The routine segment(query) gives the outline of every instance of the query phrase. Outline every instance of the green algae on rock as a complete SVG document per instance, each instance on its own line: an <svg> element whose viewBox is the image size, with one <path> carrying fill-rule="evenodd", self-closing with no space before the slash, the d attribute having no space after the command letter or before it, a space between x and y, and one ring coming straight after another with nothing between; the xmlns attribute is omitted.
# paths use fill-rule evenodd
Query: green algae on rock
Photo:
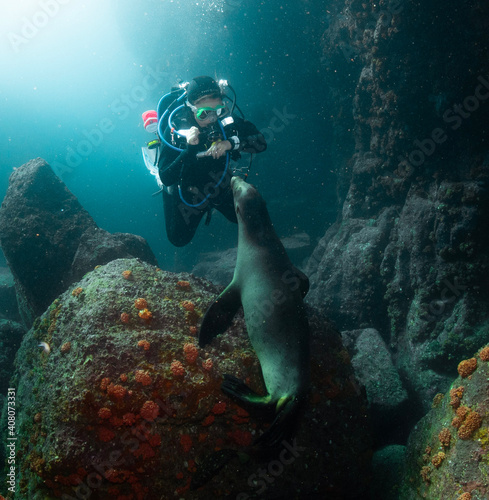
<svg viewBox="0 0 489 500"><path fill-rule="evenodd" d="M238 317L228 333L218 338L203 350L197 348L196 333L201 316L219 290L208 282L190 275L167 273L137 259L120 259L95 269L57 298L26 334L16 359L16 370L10 384L16 388L18 437L17 458L20 494L33 500L63 498L119 499L155 499L166 498L201 499L224 496L254 498L264 493L292 498L310 497L352 498L365 488L370 449L364 397L356 386L350 361L337 332L311 309L309 313L313 346L311 401L296 439L285 445L277 456L264 458L253 451L252 442L268 425L247 413L223 395L220 389L223 373L232 373L260 391L263 387L259 363L247 339L243 319ZM50 353L37 347L42 342L49 344ZM222 470L210 470L206 465L215 463ZM265 469L267 482L256 474ZM228 461L214 459L219 455L230 457Z"/></svg>
<svg viewBox="0 0 489 500"><path fill-rule="evenodd" d="M489 493L488 479L489 475L489 400L488 396L489 364L482 353L487 352L485 348L476 357L478 362L477 367L470 376L465 377L459 376L453 383L449 392L443 398L438 395L432 409L416 426L410 437L407 449L405 475L400 500L408 500L422 498L457 498L464 493L470 493L472 500L482 500L487 498Z"/></svg>

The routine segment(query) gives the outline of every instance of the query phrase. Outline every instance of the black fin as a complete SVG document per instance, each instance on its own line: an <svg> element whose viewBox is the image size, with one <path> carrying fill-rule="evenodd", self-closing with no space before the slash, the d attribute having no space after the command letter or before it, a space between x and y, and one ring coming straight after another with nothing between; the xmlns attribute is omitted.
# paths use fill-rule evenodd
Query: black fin
<svg viewBox="0 0 489 500"><path fill-rule="evenodd" d="M224 374L224 380L221 386L221 390L228 396L249 412L255 415L271 420L275 413L275 403L269 402L269 396L261 396L250 388L241 380L229 374Z"/></svg>
<svg viewBox="0 0 489 500"><path fill-rule="evenodd" d="M304 403L304 398L295 397L289 399L285 404L282 409L277 415L275 419L267 430L255 440L253 444L268 448L276 448L280 446L283 441L291 439L295 434L297 430L299 419Z"/></svg>
<svg viewBox="0 0 489 500"><path fill-rule="evenodd" d="M213 338L227 330L241 305L240 289L234 286L232 281L228 286L209 307L203 319L199 333L199 346L203 347L212 341Z"/></svg>

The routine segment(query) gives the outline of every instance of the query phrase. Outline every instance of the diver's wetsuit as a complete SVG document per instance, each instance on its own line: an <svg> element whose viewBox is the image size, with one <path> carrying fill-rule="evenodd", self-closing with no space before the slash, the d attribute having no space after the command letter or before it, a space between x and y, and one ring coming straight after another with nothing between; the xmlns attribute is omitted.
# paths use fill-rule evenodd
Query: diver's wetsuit
<svg viewBox="0 0 489 500"><path fill-rule="evenodd" d="M190 109L185 107L173 117L173 124L177 130L189 129L196 125L200 130L199 145L188 145L183 137L176 145L184 151L180 152L163 145L158 163L160 179L164 185L163 195L166 229L169 241L176 246L184 246L190 242L204 214L214 208L218 210L231 222L238 223L234 210L232 193L229 186L232 175L229 168L224 172L226 168L226 155L214 160L211 156L197 158L196 153L208 150L213 139L208 137L211 127L200 128ZM251 122L234 116L234 123L225 129L226 137L239 136L239 149L229 152L232 157L242 151L249 153L257 153L266 150L266 142L263 136ZM168 126L165 131L165 140L171 143L171 133ZM220 130L219 125L215 124L213 130ZM207 200L200 204L208 196ZM219 182L224 175L223 181ZM194 207L188 205L199 205ZM181 187L181 197L179 191Z"/></svg>

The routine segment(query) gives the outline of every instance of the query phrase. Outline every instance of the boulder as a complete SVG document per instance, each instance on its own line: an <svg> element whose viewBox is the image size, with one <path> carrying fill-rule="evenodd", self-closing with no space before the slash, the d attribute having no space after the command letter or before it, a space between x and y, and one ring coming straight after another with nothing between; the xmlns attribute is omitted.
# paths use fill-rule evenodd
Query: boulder
<svg viewBox="0 0 489 500"><path fill-rule="evenodd" d="M120 259L95 269L55 300L25 336L16 361L16 369L10 385L16 388L19 405L17 414L19 497L33 500L63 498L143 498L147 500L166 498L195 499L223 498L356 499L366 488L371 450L369 428L365 413L366 402L355 380L348 353L344 350L338 332L312 308L308 311L312 337L312 389L309 403L303 414L296 437L282 443L279 450L266 454L252 443L268 426L263 417L250 415L223 394L220 389L224 372L241 378L257 391L263 391L260 365L246 335L244 320L239 314L230 329L203 349L197 347L196 331L202 315L219 291L213 284L192 275L168 273L136 259ZM45 342L50 349L39 349L38 343Z"/></svg>
<svg viewBox="0 0 489 500"><path fill-rule="evenodd" d="M19 321L20 319L19 311L17 302L13 275L7 267L0 267L0 319L9 319L15 321Z"/></svg>
<svg viewBox="0 0 489 500"><path fill-rule="evenodd" d="M455 379L446 393L436 395L432 403L432 409L420 420L411 433L407 446L404 478L399 496L399 500L414 500L420 498L461 499L484 500L489 498L489 484L487 480L489 473L489 399L487 390L489 377L489 345L472 357L459 364L459 377Z"/></svg>
<svg viewBox="0 0 489 500"><path fill-rule="evenodd" d="M130 258L136 256L142 260L153 265L157 265L156 259L145 239L140 236L127 233L116 233L112 234L100 228L91 228L86 230L80 238L78 247L72 262L71 273L71 280L74 281L81 279L86 272L93 269L97 265L102 265L114 260L121 258Z"/></svg>
<svg viewBox="0 0 489 500"><path fill-rule="evenodd" d="M488 108L484 92L489 88L488 40L482 19L489 18L489 5L477 1L461 11L456 0L445 1L442 15L439 2L432 0L421 2L388 2L343 0L336 4L331 13L330 22L322 38L324 63L320 70L325 82L323 98L331 118L332 142L325 147L332 152L329 167L337 175L338 219L321 240L306 268L311 281L311 289L306 300L320 309L344 331L375 327L385 341L395 365L414 400L414 422L430 409L432 396L449 388L457 358L468 356L489 339L489 268L487 218L489 202ZM474 103L472 112L457 113L459 103ZM450 40L445 35L448 24L453 27Z"/></svg>
<svg viewBox="0 0 489 500"><path fill-rule="evenodd" d="M356 378L365 387L370 409L376 442L378 446L387 442L397 442L402 440L402 434L406 424L406 415L409 411L408 394L393 363L389 350L378 332L374 328L342 332L342 340L350 355Z"/></svg>
<svg viewBox="0 0 489 500"><path fill-rule="evenodd" d="M22 320L29 327L36 316L42 314L55 297L67 289L71 282L102 262L96 261L97 257L104 259L132 256L147 259L153 264L157 261L146 243L138 237L118 236L109 239L104 231L98 231L96 223L66 186L54 173L50 166L42 158L37 158L14 170L9 179L9 187L0 209L0 244L14 278ZM88 251L93 251L93 259L86 255ZM75 269L71 269L76 256ZM100 242L96 242L97 235L101 238ZM87 231L88 236L82 238Z"/></svg>
<svg viewBox="0 0 489 500"><path fill-rule="evenodd" d="M200 256L199 261L192 270L192 274L205 278L219 285L228 285L233 277L237 254L237 247L222 251L202 253ZM300 266L310 253L311 247L310 237L305 233L299 233L281 239L289 257L296 266Z"/></svg>

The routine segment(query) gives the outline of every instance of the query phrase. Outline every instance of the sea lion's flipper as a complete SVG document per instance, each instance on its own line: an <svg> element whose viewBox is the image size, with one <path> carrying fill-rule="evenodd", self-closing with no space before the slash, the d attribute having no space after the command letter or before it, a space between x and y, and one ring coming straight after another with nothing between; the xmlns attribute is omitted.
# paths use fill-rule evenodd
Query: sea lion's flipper
<svg viewBox="0 0 489 500"><path fill-rule="evenodd" d="M303 300L307 294L309 290L309 279L304 273L294 266L292 266L292 271L295 276L299 279L299 286L301 293Z"/></svg>
<svg viewBox="0 0 489 500"><path fill-rule="evenodd" d="M281 445L284 440L289 440L295 435L297 428L301 411L303 406L304 400L300 398L287 396L281 399L277 404L277 409L282 408L268 429L260 436L255 440L253 444L258 444L263 447L268 448L275 448Z"/></svg>
<svg viewBox="0 0 489 500"><path fill-rule="evenodd" d="M224 380L221 386L221 390L232 399L249 412L271 421L275 412L275 404L270 402L270 396L262 396L258 394L249 387L241 380L229 374L224 374Z"/></svg>
<svg viewBox="0 0 489 500"><path fill-rule="evenodd" d="M213 338L227 330L241 305L241 299L239 287L235 286L232 281L228 286L209 307L205 315L200 328L199 337L199 346L202 347L211 342Z"/></svg>

